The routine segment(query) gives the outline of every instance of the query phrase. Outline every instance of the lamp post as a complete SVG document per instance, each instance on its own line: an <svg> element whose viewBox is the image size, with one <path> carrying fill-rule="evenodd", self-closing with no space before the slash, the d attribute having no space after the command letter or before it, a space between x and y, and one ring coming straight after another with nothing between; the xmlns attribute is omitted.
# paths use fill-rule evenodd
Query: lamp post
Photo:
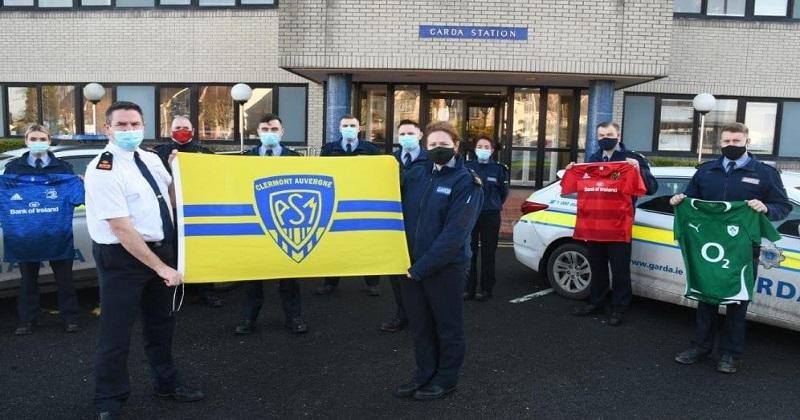
<svg viewBox="0 0 800 420"><path fill-rule="evenodd" d="M697 112L701 113L701 123L698 148L698 163L700 163L702 158L702 154L705 132L705 126L704 126L706 114L714 108L716 101L715 97L709 93L700 93L693 98L693 106Z"/></svg>
<svg viewBox="0 0 800 420"><path fill-rule="evenodd" d="M233 100L239 107L240 133L240 152L244 152L244 135L245 130L243 106L252 96L252 89L248 84L240 83L233 86L230 93Z"/></svg>
<svg viewBox="0 0 800 420"><path fill-rule="evenodd" d="M105 88L101 84L97 83L90 83L83 87L83 93L84 97L92 103L93 123L94 130L94 134L98 134L97 123L96 106L99 101L104 97L105 93Z"/></svg>

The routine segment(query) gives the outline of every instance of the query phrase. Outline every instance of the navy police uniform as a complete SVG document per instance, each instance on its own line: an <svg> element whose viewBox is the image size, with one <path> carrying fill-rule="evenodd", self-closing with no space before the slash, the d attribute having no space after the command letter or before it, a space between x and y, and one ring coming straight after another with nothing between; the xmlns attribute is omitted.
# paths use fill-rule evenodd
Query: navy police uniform
<svg viewBox="0 0 800 420"><path fill-rule="evenodd" d="M766 216L773 221L784 219L792 209L778 171L774 168L757 160L753 155L747 153L749 159L743 156L740 165L723 157L701 164L692 178L684 194L689 197L715 201L733 201L757 199L763 202L768 210ZM749 301L735 305L727 305L725 322L719 345L721 354L737 358L743 353L745 336L745 319ZM710 353L713 349L717 326L718 306L698 301L696 317L696 333L691 345L703 353ZM758 265L759 247L754 247L754 276ZM726 167L732 164L732 170Z"/></svg>
<svg viewBox="0 0 800 420"><path fill-rule="evenodd" d="M95 378L95 405L98 412L119 410L130 394L128 361L131 333L137 312L141 312L145 351L150 365L151 375L156 393L168 395L179 387L178 376L172 355L172 340L176 320L172 312L173 292L155 272L126 250L111 229L108 219L129 217L133 226L156 256L171 267L176 267L175 237L169 193L172 177L157 154L138 149L134 152L127 151L110 142L103 153L90 162L86 175L86 217L98 274L101 311L94 368Z"/></svg>
<svg viewBox="0 0 800 420"><path fill-rule="evenodd" d="M480 287L483 296L490 297L496 281L495 274L495 256L501 223L501 216L503 205L508 195L508 167L491 159L485 163L474 160L467 162L466 166L477 173L483 184L483 193L484 199L482 208L472 234L471 248L472 254L467 291L467 297L474 297L478 287L478 280L477 266L479 243L481 264Z"/></svg>
<svg viewBox="0 0 800 420"><path fill-rule="evenodd" d="M279 282L279 292L287 327L292 328L292 320L299 320L301 313L301 303L300 288L296 279L281 279ZM242 318L250 324L254 324L258 316L264 301L263 284L263 280L245 282L245 293L246 299L242 314ZM246 152L244 154L248 156L272 156L273 151L263 146L257 146ZM277 156L284 157L295 157L301 155L293 150L282 146L280 152ZM294 332L305 332L307 327L303 325L301 331L291 330ZM238 333L245 332L237 329Z"/></svg>
<svg viewBox="0 0 800 420"><path fill-rule="evenodd" d="M65 327L75 329L72 325L77 326L79 311L79 303L74 289L72 272L73 264L73 258L49 261L58 290L58 305ZM40 313L38 280L41 261L33 262L19 262L21 277L18 301L18 314L22 325L35 324ZM34 159L28 151L20 157L12 160L5 167L4 174L31 175L60 174L74 174L72 166L66 161L56 158L54 154L48 151L47 156L42 159Z"/></svg>
<svg viewBox="0 0 800 420"><path fill-rule="evenodd" d="M483 194L480 178L464 166L460 159L455 158L447 165L437 170L432 162L415 166L404 173L401 182L402 204L411 265L408 271L411 279L405 278L400 286L415 347L416 369L413 382L421 387L428 385L451 389L456 385L465 354L465 340L463 324L463 304L462 295L471 252L469 245L470 234L482 206Z"/></svg>
<svg viewBox="0 0 800 420"><path fill-rule="evenodd" d="M587 241L587 248L592 277L590 285L590 302L597 307L603 306L608 294L610 280L608 274L608 268L610 264L613 281L611 293L611 305L612 311L621 314L625 312L630 304L632 294L630 272L631 242L603 242ZM585 163L592 163L610 161L624 161L629 158L637 160L639 164L640 174L645 185L647 195L653 195L658 189L658 182L651 173L647 160L639 154L626 149L621 141L609 157L601 149L585 159ZM634 197L634 210L636 200Z"/></svg>
<svg viewBox="0 0 800 420"><path fill-rule="evenodd" d="M334 142L328 142L321 148L320 156L347 156L370 155L380 155L381 151L377 145L359 138L355 147L350 144L343 145L344 140L340 139ZM380 276L364 276L365 284L369 287L377 287L380 280ZM324 287L335 288L339 285L340 277L327 277L324 282Z"/></svg>

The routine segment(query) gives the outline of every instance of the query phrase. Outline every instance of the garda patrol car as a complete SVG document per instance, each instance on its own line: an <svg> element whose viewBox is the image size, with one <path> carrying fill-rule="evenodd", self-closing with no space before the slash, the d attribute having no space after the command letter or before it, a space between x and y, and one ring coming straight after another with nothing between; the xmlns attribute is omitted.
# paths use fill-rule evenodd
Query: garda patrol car
<svg viewBox="0 0 800 420"><path fill-rule="evenodd" d="M577 194L561 197L560 183L556 182L534 193L522 204L523 215L514 227L513 238L516 258L525 265L545 275L556 292L568 298L579 299L587 297L592 276L584 243L571 239L576 218ZM680 249L673 239L673 209L668 202L671 196L684 191L694 172L695 168L653 167L651 172L658 179L659 188L656 194L639 198L636 205L633 233L631 272L633 291L637 295L686 306L695 306L697 302L684 298L685 282L685 268ZM748 309L748 319L800 331L800 200L800 173L783 172L781 176L792 206L792 211L786 219L773 223L783 238L776 243L785 258L777 267L769 269L759 265L754 298Z"/></svg>
<svg viewBox="0 0 800 420"><path fill-rule="evenodd" d="M84 206L75 208L73 216L73 230L75 250L75 260L73 266L75 287L96 285L95 264L91 249L91 241L86 223ZM51 146L50 150L57 157L66 161L71 164L76 174L83 175L89 162L103 150L103 146L91 145L58 145ZM0 297L18 294L20 275L18 264L8 263L3 259L0 269ZM40 285L43 291L55 289L52 277L52 272L47 261L43 263L40 273ZM24 148L9 151L0 155L0 174L4 171L6 165L12 160L23 155L28 149ZM3 252L2 246L0 246L0 257ZM2 236L0 236L0 245L2 242Z"/></svg>

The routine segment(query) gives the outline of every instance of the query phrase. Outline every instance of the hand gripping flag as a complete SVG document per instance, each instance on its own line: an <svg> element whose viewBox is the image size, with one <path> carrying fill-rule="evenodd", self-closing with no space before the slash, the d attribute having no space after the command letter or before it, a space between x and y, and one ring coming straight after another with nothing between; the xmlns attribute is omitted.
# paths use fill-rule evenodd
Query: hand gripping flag
<svg viewBox="0 0 800 420"><path fill-rule="evenodd" d="M274 158L180 153L174 162L179 240L178 267L188 283L267 279L394 274L404 274L410 265L402 215L397 162L392 156L324 157L294 157Z"/></svg>

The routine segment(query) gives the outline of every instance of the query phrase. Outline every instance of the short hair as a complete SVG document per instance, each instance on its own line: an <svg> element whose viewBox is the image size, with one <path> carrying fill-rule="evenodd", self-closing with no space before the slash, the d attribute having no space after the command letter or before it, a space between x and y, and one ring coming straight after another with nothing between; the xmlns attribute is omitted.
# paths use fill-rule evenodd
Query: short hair
<svg viewBox="0 0 800 420"><path fill-rule="evenodd" d="M497 145L496 141L492 139L489 135L485 134L482 133L477 136L475 140L474 145L477 147L478 142L481 140L485 140L489 142L492 147L492 149L497 149Z"/></svg>
<svg viewBox="0 0 800 420"><path fill-rule="evenodd" d="M596 125L595 132L601 128L603 128L614 127L618 133L622 130L619 124L615 122L611 121L605 121L607 122L602 122Z"/></svg>
<svg viewBox="0 0 800 420"><path fill-rule="evenodd" d="M420 128L419 124L415 121L410 119L402 119L397 126L397 128L404 125L412 125L418 128Z"/></svg>
<svg viewBox="0 0 800 420"><path fill-rule="evenodd" d="M346 114L340 118L340 122L346 119L355 119L359 121L360 122L359 118L351 114Z"/></svg>
<svg viewBox="0 0 800 420"><path fill-rule="evenodd" d="M271 113L267 113L269 114L264 115L259 122L259 124L264 123L268 123L272 121L276 120L282 124L280 125L284 125L281 119L276 115Z"/></svg>
<svg viewBox="0 0 800 420"><path fill-rule="evenodd" d="M190 125L194 126L193 125L191 119L188 115L178 115L174 116L171 122L171 126L176 120L183 119L189 121Z"/></svg>
<svg viewBox="0 0 800 420"><path fill-rule="evenodd" d="M126 101L117 101L112 104L106 111L105 115L105 119L107 124L112 121L112 115L114 111L121 110L133 110L139 113L143 121L144 121L143 113L139 105L132 102Z"/></svg>
<svg viewBox="0 0 800 420"><path fill-rule="evenodd" d="M445 132L450 136L454 143L458 143L460 139L458 134L454 127L448 122L436 122L429 124L426 128L422 138L422 144L427 145L427 140L429 135L435 132Z"/></svg>
<svg viewBox="0 0 800 420"><path fill-rule="evenodd" d="M748 127L744 124L739 122L730 123L722 126L720 133L724 132L737 133L742 133L747 136L749 135L749 131Z"/></svg>
<svg viewBox="0 0 800 420"><path fill-rule="evenodd" d="M49 131L42 125L34 123L35 124L32 124L28 125L24 133L24 139L27 140L29 134L36 132L40 132L46 134L49 141L51 139Z"/></svg>

